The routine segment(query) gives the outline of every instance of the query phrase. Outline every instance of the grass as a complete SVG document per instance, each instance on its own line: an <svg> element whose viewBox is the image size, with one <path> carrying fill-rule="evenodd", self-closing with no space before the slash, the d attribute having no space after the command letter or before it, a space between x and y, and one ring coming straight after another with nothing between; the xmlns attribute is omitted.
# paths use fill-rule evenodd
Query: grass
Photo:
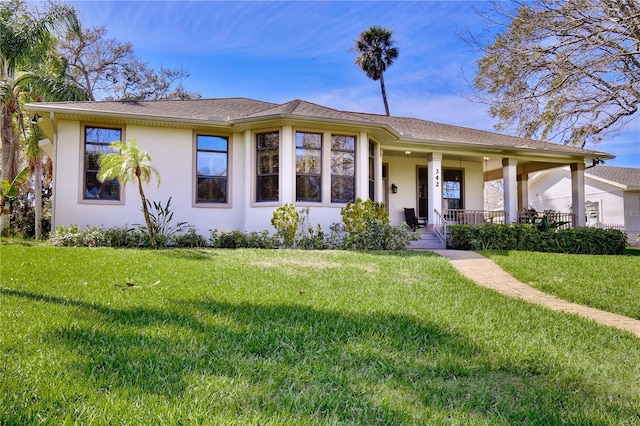
<svg viewBox="0 0 640 426"><path fill-rule="evenodd" d="M292 424L372 424L637 424L640 420L640 341L631 334L503 296L473 284L459 275L445 259L428 253L364 253L348 252L172 250L157 251L57 248L44 246L4 245L0 247L0 424Z"/></svg>
<svg viewBox="0 0 640 426"><path fill-rule="evenodd" d="M596 256L510 251L489 251L481 253L497 263L506 271L519 280L543 291L573 302L640 320L640 255L640 250L628 248L626 256Z"/></svg>

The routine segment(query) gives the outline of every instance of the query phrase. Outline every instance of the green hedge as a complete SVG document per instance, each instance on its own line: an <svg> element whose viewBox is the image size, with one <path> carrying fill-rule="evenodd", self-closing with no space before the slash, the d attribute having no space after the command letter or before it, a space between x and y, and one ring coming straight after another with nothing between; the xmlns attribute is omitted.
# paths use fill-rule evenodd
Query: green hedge
<svg viewBox="0 0 640 426"><path fill-rule="evenodd" d="M528 224L482 224L480 225L453 225L448 227L447 248L463 250L513 250L584 254L612 254L619 255L623 254L627 244L627 238L625 233L618 230L581 227L577 228L539 230L536 226Z"/></svg>

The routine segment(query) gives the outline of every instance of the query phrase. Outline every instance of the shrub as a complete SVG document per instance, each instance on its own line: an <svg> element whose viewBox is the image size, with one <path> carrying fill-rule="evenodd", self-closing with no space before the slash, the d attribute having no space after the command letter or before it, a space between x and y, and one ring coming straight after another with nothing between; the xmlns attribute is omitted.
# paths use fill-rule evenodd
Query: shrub
<svg viewBox="0 0 640 426"><path fill-rule="evenodd" d="M308 207L300 210L299 213L300 220L299 227L299 235L295 245L299 248L309 250L321 250L331 248L324 231L319 223L315 228L310 225L309 218L310 210Z"/></svg>
<svg viewBox="0 0 640 426"><path fill-rule="evenodd" d="M105 230L105 236L107 240L110 247L129 247L131 233L135 230L126 226L116 227Z"/></svg>
<svg viewBox="0 0 640 426"><path fill-rule="evenodd" d="M141 248L151 248L151 242L147 232L139 229L128 228L127 226L104 229L97 227L89 227L86 229L81 229L76 225L67 226L58 226L48 239L49 243L55 246L76 247L97 247L101 246L112 247ZM165 236L158 235L157 240L159 246L167 246L167 240Z"/></svg>
<svg viewBox="0 0 640 426"><path fill-rule="evenodd" d="M533 251L584 254L623 254L626 246L626 235L621 231L609 229L587 228L588 227L559 229L552 227L546 227L542 230L535 224L493 224L471 225L453 225L448 227L448 233L447 246L452 249L471 250L510 250Z"/></svg>
<svg viewBox="0 0 640 426"><path fill-rule="evenodd" d="M227 248L232 249L241 248L245 248L248 246L246 234L242 231L236 230L228 232L224 232L218 235L216 230L212 231L211 243L213 247L218 248Z"/></svg>
<svg viewBox="0 0 640 426"><path fill-rule="evenodd" d="M76 225L70 225L69 227L61 226L56 227L55 231L50 236L49 241L53 246L74 247L92 247L107 246L109 245L109 241L104 230L97 227L90 227L86 229L81 229Z"/></svg>
<svg viewBox="0 0 640 426"><path fill-rule="evenodd" d="M195 229L189 229L187 233L178 235L174 235L171 240L171 245L176 247L183 248L201 248L207 246L207 240L201 235L196 232Z"/></svg>
<svg viewBox="0 0 640 426"><path fill-rule="evenodd" d="M293 204L287 203L274 211L271 223L276 230L276 236L282 239L283 246L287 248L292 248L294 245L296 235L300 221L300 217L298 212Z"/></svg>
<svg viewBox="0 0 640 426"><path fill-rule="evenodd" d="M297 247L302 249L311 250L323 250L331 248L331 245L328 240L320 224L315 227L317 228L309 227L307 228L306 232L302 233L300 237L297 242Z"/></svg>
<svg viewBox="0 0 640 426"><path fill-rule="evenodd" d="M379 219L372 219L365 224L362 232L350 232L344 239L341 246L346 249L363 250L404 250L408 244L412 241L420 238L418 233L412 232L407 225L403 223L397 226L390 225Z"/></svg>
<svg viewBox="0 0 640 426"><path fill-rule="evenodd" d="M271 249L280 247L280 243L278 238L274 236L270 236L268 231L246 233L238 230L219 233L219 231L214 229L211 232L210 242L212 247L217 248L231 248L229 249L244 248Z"/></svg>
<svg viewBox="0 0 640 426"><path fill-rule="evenodd" d="M378 220L384 225L388 224L389 218L384 203L369 200L364 201L360 198L357 198L354 203L349 202L341 210L342 221L346 232L351 233L357 233L365 231L366 224L374 220Z"/></svg>
<svg viewBox="0 0 640 426"><path fill-rule="evenodd" d="M249 248L266 249L275 249L279 247L279 241L277 237L269 235L269 231L265 230L260 232L250 232L247 236L247 243Z"/></svg>

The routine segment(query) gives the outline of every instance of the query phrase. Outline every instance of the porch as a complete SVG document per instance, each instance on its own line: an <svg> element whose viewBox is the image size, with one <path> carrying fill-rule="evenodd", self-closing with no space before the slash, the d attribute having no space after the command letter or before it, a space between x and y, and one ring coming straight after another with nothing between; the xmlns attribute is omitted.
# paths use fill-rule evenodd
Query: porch
<svg viewBox="0 0 640 426"><path fill-rule="evenodd" d="M391 221L396 224L404 222L404 208L414 208L417 216L428 223L428 232L445 225L464 224L534 222L546 217L550 222L567 222L566 226L585 226L584 179L585 163L575 158L566 159L535 158L531 154L526 158L509 158L486 152L445 153L402 151L383 149L380 161L382 176L381 192L376 193L375 199L383 200L388 208ZM528 210L529 202L528 180L529 173L563 166L571 165L571 183L567 190L573 202L571 208L575 214L554 211L534 212ZM500 204L492 209L486 199L485 190L487 182L501 180Z"/></svg>

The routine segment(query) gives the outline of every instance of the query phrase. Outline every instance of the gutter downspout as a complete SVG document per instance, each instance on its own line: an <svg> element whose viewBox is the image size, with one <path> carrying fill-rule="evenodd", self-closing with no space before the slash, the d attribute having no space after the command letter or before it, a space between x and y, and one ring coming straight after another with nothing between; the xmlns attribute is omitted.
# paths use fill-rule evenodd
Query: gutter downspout
<svg viewBox="0 0 640 426"><path fill-rule="evenodd" d="M588 166L585 166L585 170L588 169L596 167L599 164L604 164L605 162L605 161L599 158L592 160L592 165Z"/></svg>

